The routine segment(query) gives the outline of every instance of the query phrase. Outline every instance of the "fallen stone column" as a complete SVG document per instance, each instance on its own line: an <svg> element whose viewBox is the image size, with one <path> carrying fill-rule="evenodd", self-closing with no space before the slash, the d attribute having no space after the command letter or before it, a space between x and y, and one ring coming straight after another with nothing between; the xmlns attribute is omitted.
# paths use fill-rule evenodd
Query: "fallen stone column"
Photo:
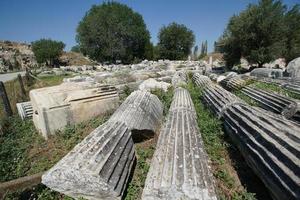
<svg viewBox="0 0 300 200"><path fill-rule="evenodd" d="M273 112L282 115L288 119L291 119L295 121L300 122L300 103L295 100L282 96L281 95L269 92L260 89L249 87L245 87L242 91L242 93L246 95L252 99L258 102L261 107L265 109Z"/></svg>
<svg viewBox="0 0 300 200"><path fill-rule="evenodd" d="M210 85L204 89L204 93L203 98L204 101L207 105L218 117L222 117L223 112L229 107L234 104L241 103L243 103L243 101L239 98L218 85L212 84Z"/></svg>
<svg viewBox="0 0 300 200"><path fill-rule="evenodd" d="M187 200L192 199L213 200L217 199L214 186L213 178L210 170L208 158L204 148L203 142L198 129L193 103L191 106L191 98L187 90L180 88L176 89L176 90L166 123L160 133L155 153L154 154L148 174L142 196L142 200L156 200L160 199L165 200L179 200L183 199Z"/></svg>
<svg viewBox="0 0 300 200"><path fill-rule="evenodd" d="M296 124L280 116L243 104L236 104L227 108L223 115L226 132L228 133L243 155L249 165L265 184L271 193L274 199L280 200L285 199L300 199L300 135L299 137L300 127Z"/></svg>
<svg viewBox="0 0 300 200"><path fill-rule="evenodd" d="M133 142L130 131L126 124L118 121L109 121L97 128L91 133L80 143L44 175L42 177L42 183L54 190L75 198L81 197L92 200L105 199L109 200L116 199L121 199L130 175L135 159L135 154Z"/></svg>
<svg viewBox="0 0 300 200"><path fill-rule="evenodd" d="M192 78L192 79L197 86L200 87L206 87L208 85L212 83L212 82L209 77L202 75L199 73L195 73Z"/></svg>
<svg viewBox="0 0 300 200"><path fill-rule="evenodd" d="M182 85L186 85L187 83L187 75L185 71L181 70L182 71L177 71L174 75L172 79L172 84L176 89L176 87L180 87Z"/></svg>
<svg viewBox="0 0 300 200"><path fill-rule="evenodd" d="M163 114L163 106L158 97L144 90L139 90L131 93L121 105L114 113L109 120L114 121L124 122L130 130L149 130L155 132L156 129L160 124Z"/></svg>
<svg viewBox="0 0 300 200"><path fill-rule="evenodd" d="M300 84L285 83L287 84L282 84L281 87L285 89L290 90L290 91L300 95Z"/></svg>
<svg viewBox="0 0 300 200"><path fill-rule="evenodd" d="M231 77L227 79L227 78L221 81L220 84L221 85L226 89L232 91L241 89L242 87L246 85L247 82L240 76L235 76Z"/></svg>
<svg viewBox="0 0 300 200"><path fill-rule="evenodd" d="M30 101L26 102L17 103L16 105L18 112L18 113L22 120L28 119L32 119L33 114L33 110L32 105Z"/></svg>

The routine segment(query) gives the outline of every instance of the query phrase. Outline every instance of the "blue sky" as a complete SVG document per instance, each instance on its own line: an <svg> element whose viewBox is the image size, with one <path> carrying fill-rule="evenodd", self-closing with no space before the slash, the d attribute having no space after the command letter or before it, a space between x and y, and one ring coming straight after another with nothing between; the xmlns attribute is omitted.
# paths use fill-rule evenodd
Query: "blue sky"
<svg viewBox="0 0 300 200"><path fill-rule="evenodd" d="M30 42L42 38L49 38L63 41L66 45L66 51L76 44L75 37L78 23L93 4L100 4L103 0L0 0L0 40L8 40L24 42ZM157 43L157 34L161 26L174 22L185 24L189 28L194 31L196 38L196 45L205 40L208 40L209 51L213 49L213 43L223 32L230 17L235 14L246 8L247 4L257 2L257 0L164 0L119 0L119 2L124 3L142 15L151 34L151 41ZM300 0L284 0L283 2L289 6L300 3Z"/></svg>

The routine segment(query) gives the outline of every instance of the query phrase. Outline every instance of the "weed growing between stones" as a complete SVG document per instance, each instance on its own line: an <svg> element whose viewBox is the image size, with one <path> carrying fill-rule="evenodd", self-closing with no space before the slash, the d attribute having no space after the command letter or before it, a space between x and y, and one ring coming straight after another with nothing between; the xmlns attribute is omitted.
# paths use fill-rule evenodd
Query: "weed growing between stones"
<svg viewBox="0 0 300 200"><path fill-rule="evenodd" d="M230 154L240 154L234 146L230 144L228 139L223 130L221 120L217 119L204 105L201 101L201 98L203 94L201 89L197 87L190 81L186 87L189 91L196 109L197 115L197 120L198 124L205 146L206 150L211 161L212 167L212 171L216 180L216 186L218 194L221 199L248 200L252 200L256 199L254 193L249 193L242 185L240 181L238 176L238 172L236 172L236 167L247 167L245 163L238 163L230 157Z"/></svg>

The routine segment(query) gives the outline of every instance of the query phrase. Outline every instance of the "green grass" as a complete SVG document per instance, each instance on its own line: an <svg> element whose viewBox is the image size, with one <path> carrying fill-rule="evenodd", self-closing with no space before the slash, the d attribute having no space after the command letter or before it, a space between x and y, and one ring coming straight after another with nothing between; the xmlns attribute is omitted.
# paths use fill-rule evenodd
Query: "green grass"
<svg viewBox="0 0 300 200"><path fill-rule="evenodd" d="M41 135L37 133L32 122L28 120L24 121L17 117L13 117L5 120L3 131L4 134L0 136L0 182L8 181L10 180L48 170L73 148L77 144L85 138L89 133L108 119L108 115L104 117L97 117L87 121L85 121L76 125L71 125L62 130L57 132L57 134L51 137L46 141ZM31 190L31 195L38 197L38 196L42 197L37 199L60 199L65 198L64 196L41 186L37 186L36 189ZM16 199L29 192L23 191L20 191L8 194L7 199Z"/></svg>
<svg viewBox="0 0 300 200"><path fill-rule="evenodd" d="M235 147L228 142L227 143L228 139L223 130L222 121L216 118L204 105L201 100L203 94L203 90L197 87L190 81L186 87L189 91L196 109L197 115L197 120L198 124L204 143L206 151L212 163L212 169L214 176L216 179L217 191L220 199L249 200L255 199L255 194L247 192L245 188L237 181L235 169L234 168L229 157L229 149L235 149Z"/></svg>

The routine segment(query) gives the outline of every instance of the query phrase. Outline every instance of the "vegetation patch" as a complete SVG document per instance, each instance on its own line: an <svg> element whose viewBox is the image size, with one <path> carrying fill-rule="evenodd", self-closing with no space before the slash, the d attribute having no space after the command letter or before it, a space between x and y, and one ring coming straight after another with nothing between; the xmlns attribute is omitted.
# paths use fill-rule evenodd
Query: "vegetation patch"
<svg viewBox="0 0 300 200"><path fill-rule="evenodd" d="M5 121L3 129L3 134L0 138L1 143L0 148L0 182L8 181L10 180L48 170L72 149L77 144L96 128L107 120L109 116L103 117L96 117L90 120L74 125L67 126L64 130L58 131L57 134L51 137L46 141L35 129L33 122L28 120L24 121L17 117L10 118ZM50 190L43 186L37 186L32 189L8 194L6 199L18 199L23 195L30 195L39 199L61 199L66 197Z"/></svg>

